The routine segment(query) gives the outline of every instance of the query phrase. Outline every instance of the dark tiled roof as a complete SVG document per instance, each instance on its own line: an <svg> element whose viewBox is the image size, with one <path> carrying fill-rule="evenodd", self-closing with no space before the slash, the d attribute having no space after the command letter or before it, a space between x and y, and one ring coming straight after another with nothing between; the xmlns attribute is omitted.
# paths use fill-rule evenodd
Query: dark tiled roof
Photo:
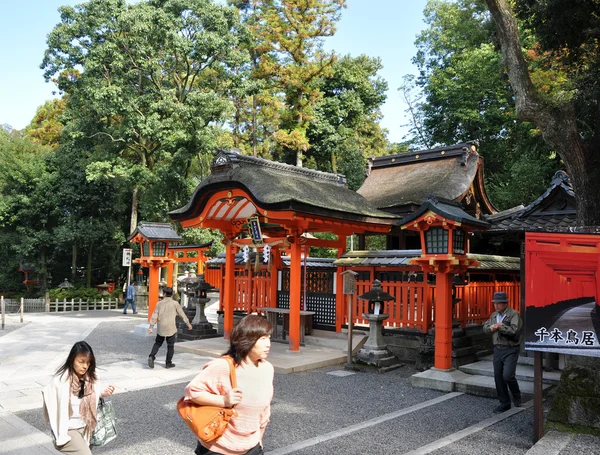
<svg viewBox="0 0 600 455"><path fill-rule="evenodd" d="M374 218L376 222L391 223L397 217L374 207L358 193L347 188L345 178L341 175L322 172L243 155L234 150L218 152L211 167L211 175L200 182L186 206L168 213L175 220L187 219L198 214L213 193L230 188L239 188L247 191L262 208L273 210L293 210L303 213L327 216L345 220L364 221L368 218Z"/></svg>
<svg viewBox="0 0 600 455"><path fill-rule="evenodd" d="M170 223L148 222L140 222L137 226L133 233L128 236L127 240L130 240L139 234L149 240L181 241L183 240L175 231Z"/></svg>
<svg viewBox="0 0 600 455"><path fill-rule="evenodd" d="M333 264L335 258L315 258L309 257L307 260L307 268L337 268ZM206 262L207 265L218 265L225 264L226 261L225 254L221 253L215 258L211 259ZM242 252L235 255L235 263L239 265L244 264ZM284 256L282 260L284 266L289 267L290 265L290 257ZM249 252L249 260L251 264L254 264L256 252ZM262 253L259 253L261 256L262 261ZM302 262L302 266L304 266L304 262Z"/></svg>
<svg viewBox="0 0 600 455"><path fill-rule="evenodd" d="M576 218L575 197L573 189L568 176L564 171L558 171L553 178L551 184L543 194L526 207L519 206L484 218L493 225L488 232L511 232L530 231L567 232L576 226Z"/></svg>
<svg viewBox="0 0 600 455"><path fill-rule="evenodd" d="M343 254L339 259L335 260L334 265L347 267L370 266L374 266L381 267L404 266L420 270L420 266L413 265L409 263L411 259L420 256L422 251L418 250L397 250L375 251L350 251ZM478 261L481 265L468 269L475 271L493 270L498 271L520 271L520 259L515 257L510 257L490 255L474 254L468 253L467 257Z"/></svg>
<svg viewBox="0 0 600 455"><path fill-rule="evenodd" d="M428 199L423 202L419 209L403 218L403 219L397 222L397 226L403 226L415 220L429 211L431 211L443 217L454 221L458 223L465 224L480 228L489 228L489 223L473 217L464 211L459 203L451 201L439 199L435 197L429 196Z"/></svg>
<svg viewBox="0 0 600 455"><path fill-rule="evenodd" d="M466 194L475 180L477 172L483 162L472 143L465 143L451 146L384 157L373 158L370 163L370 168L366 179L358 192L362 195L374 206L380 209L387 209L411 204L420 205L430 194L449 200L459 200Z"/></svg>

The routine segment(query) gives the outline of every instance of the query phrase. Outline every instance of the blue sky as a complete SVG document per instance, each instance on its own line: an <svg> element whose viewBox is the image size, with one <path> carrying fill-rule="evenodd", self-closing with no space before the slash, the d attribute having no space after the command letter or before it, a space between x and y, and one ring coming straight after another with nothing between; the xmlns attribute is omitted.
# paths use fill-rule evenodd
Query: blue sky
<svg viewBox="0 0 600 455"><path fill-rule="evenodd" d="M389 139L394 142L400 142L407 129L400 126L407 123L404 112L406 108L397 90L402 80L403 75L417 72L410 62L415 53L414 42L417 34L425 27L422 13L427 0L347 0L348 7L343 11L336 35L326 40L326 48L333 49L339 54L357 56L361 54L380 57L384 66L380 74L389 84L388 99L383 108L384 117L381 124L389 130ZM53 83L45 83L40 65L46 45L46 36L59 21L58 7L62 5L74 5L81 2L74 0L32 0L28 1L11 1L4 5L0 20L0 42L2 50L0 56L0 124L6 123L17 129L22 129L30 122L39 106L52 97L56 89Z"/></svg>

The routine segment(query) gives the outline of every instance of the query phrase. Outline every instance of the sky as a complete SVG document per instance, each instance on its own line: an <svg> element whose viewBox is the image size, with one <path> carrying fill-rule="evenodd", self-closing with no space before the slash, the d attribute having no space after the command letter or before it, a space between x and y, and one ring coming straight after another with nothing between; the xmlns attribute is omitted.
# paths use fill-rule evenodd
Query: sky
<svg viewBox="0 0 600 455"><path fill-rule="evenodd" d="M382 108L383 116L381 126L389 131L389 139L393 142L400 142L409 128L401 126L406 124L405 106L398 91L403 75L417 73L411 61L416 52L414 42L417 34L425 28L422 13L427 0L347 0L347 8L343 10L341 19L338 23L336 35L325 40L325 49L334 50L339 54L357 56L363 54L373 57L380 57L384 67L378 74L388 82L387 100ZM9 2L3 7L0 19L0 125L8 124L17 129L22 129L28 125L39 106L55 96L56 86L52 83L46 83L40 68L46 46L46 36L59 21L58 6L79 4L81 0L31 0Z"/></svg>

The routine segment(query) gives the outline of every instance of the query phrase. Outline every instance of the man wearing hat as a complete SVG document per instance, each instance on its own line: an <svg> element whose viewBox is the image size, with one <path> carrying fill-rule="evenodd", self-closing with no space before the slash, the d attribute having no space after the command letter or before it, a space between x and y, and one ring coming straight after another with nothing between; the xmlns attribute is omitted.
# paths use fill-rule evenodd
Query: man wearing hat
<svg viewBox="0 0 600 455"><path fill-rule="evenodd" d="M482 328L485 333L491 333L494 347L493 363L495 383L500 405L494 409L494 413L500 413L511 409L509 390L512 394L514 405L518 407L521 405L521 393L515 375L522 335L522 320L518 312L508 306L508 298L505 292L495 292L492 301L496 310Z"/></svg>

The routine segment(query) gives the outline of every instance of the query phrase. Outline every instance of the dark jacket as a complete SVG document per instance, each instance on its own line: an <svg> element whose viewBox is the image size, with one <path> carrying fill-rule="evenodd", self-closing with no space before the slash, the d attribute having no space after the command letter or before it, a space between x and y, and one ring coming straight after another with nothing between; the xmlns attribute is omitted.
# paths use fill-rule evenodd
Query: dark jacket
<svg viewBox="0 0 600 455"><path fill-rule="evenodd" d="M505 315L501 326L498 331L494 332L492 336L493 345L500 347L513 347L520 346L523 334L522 327L523 325L522 320L518 312L508 306L505 311ZM492 333L490 327L497 322L497 318L498 312L494 312L488 321L484 324L483 329L484 333Z"/></svg>

